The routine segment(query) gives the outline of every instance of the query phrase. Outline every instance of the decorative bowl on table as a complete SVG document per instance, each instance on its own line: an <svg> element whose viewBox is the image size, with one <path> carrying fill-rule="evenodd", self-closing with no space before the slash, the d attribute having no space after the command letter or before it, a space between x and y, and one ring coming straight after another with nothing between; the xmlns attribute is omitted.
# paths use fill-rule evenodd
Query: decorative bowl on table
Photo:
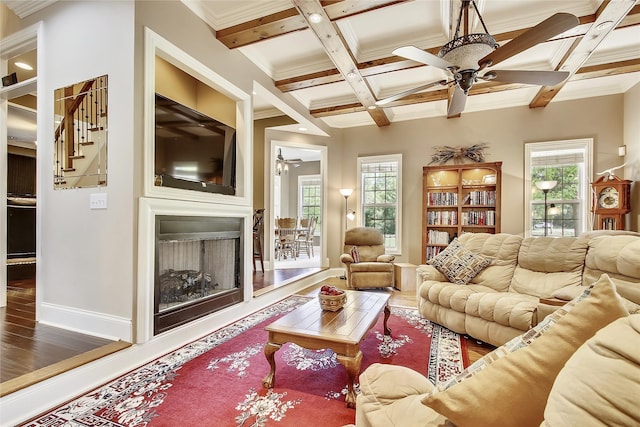
<svg viewBox="0 0 640 427"><path fill-rule="evenodd" d="M336 311L343 307L346 301L346 295L345 291L339 289L333 286L323 285L318 295L320 304L322 309L330 311Z"/></svg>

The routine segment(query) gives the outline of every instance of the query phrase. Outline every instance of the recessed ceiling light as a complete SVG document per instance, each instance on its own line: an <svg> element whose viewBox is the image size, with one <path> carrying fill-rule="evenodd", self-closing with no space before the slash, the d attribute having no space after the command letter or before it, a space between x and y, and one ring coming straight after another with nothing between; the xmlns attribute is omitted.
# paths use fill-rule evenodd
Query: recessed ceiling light
<svg viewBox="0 0 640 427"><path fill-rule="evenodd" d="M298 130L302 132L306 132L308 129L305 127L299 127Z"/></svg>
<svg viewBox="0 0 640 427"><path fill-rule="evenodd" d="M369 108L368 109L372 110L377 108L377 106L375 105L371 105L367 107Z"/></svg>
<svg viewBox="0 0 640 427"><path fill-rule="evenodd" d="M354 79L357 75L355 71L356 70L353 70L347 74L347 78L352 79Z"/></svg>
<svg viewBox="0 0 640 427"><path fill-rule="evenodd" d="M316 13L311 13L308 18L310 22L315 23L320 23L323 19L323 18L320 14Z"/></svg>
<svg viewBox="0 0 640 427"><path fill-rule="evenodd" d="M34 70L33 69L33 67L26 63L22 62L16 62L13 64L19 68L30 71Z"/></svg>

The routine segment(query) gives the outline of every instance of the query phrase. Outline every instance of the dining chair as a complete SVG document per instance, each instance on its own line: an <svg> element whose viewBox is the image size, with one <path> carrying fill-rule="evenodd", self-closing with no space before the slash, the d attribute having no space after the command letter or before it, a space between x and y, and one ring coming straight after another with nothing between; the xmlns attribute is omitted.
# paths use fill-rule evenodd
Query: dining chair
<svg viewBox="0 0 640 427"><path fill-rule="evenodd" d="M301 219L300 223L300 227L302 230L297 236L296 240L298 247L299 254L304 251L310 259L314 257L313 248L313 236L315 231L315 227L317 223L317 217L313 216L309 218L305 218Z"/></svg>
<svg viewBox="0 0 640 427"><path fill-rule="evenodd" d="M286 260L289 255L295 260L297 258L298 252L296 237L296 232L297 218L279 218L277 221L278 226L277 230L278 234L276 238L276 257L279 261L283 256Z"/></svg>
<svg viewBox="0 0 640 427"><path fill-rule="evenodd" d="M262 272L264 273L263 246L263 231L264 213L264 209L257 209L254 211L253 222L253 268L256 272L256 260L259 260L260 262Z"/></svg>

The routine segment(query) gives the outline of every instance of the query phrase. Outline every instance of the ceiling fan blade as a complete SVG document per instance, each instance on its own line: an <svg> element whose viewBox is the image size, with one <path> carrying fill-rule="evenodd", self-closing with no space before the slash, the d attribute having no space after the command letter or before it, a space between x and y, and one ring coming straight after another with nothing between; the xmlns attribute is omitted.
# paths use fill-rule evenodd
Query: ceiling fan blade
<svg viewBox="0 0 640 427"><path fill-rule="evenodd" d="M442 80L433 82L411 89L404 91L392 96L383 99L375 102L376 105L381 106L385 105L391 102L421 91L429 88L438 84L443 85L447 85L447 80Z"/></svg>
<svg viewBox="0 0 640 427"><path fill-rule="evenodd" d="M392 51L393 54L399 56L422 63L426 65L430 65L448 71L451 67L455 68L455 65L437 56L413 46L403 46Z"/></svg>
<svg viewBox="0 0 640 427"><path fill-rule="evenodd" d="M494 80L507 83L521 83L545 86L553 86L558 84L568 78L570 73L562 71L533 71L511 70L491 70L480 78L484 80Z"/></svg>
<svg viewBox="0 0 640 427"><path fill-rule="evenodd" d="M461 113L464 109L466 104L467 96L463 90L456 84L453 95L450 101L447 113L447 117L451 117L456 116Z"/></svg>
<svg viewBox="0 0 640 427"><path fill-rule="evenodd" d="M488 66L495 65L521 52L547 40L572 28L578 25L579 21L577 17L568 13L556 13L550 17L510 41L506 44L498 48L478 61L481 69Z"/></svg>

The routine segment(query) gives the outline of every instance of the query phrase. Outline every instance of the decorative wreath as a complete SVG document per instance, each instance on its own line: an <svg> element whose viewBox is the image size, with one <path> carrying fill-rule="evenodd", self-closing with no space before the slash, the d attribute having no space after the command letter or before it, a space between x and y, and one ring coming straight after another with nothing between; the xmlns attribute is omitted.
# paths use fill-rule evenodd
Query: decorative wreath
<svg viewBox="0 0 640 427"><path fill-rule="evenodd" d="M466 147L438 146L434 147L435 152L432 156L431 164L436 163L443 164L451 160L453 160L455 164L463 163L466 158L474 162L483 162L485 158L485 149L488 148L488 144L482 143Z"/></svg>

